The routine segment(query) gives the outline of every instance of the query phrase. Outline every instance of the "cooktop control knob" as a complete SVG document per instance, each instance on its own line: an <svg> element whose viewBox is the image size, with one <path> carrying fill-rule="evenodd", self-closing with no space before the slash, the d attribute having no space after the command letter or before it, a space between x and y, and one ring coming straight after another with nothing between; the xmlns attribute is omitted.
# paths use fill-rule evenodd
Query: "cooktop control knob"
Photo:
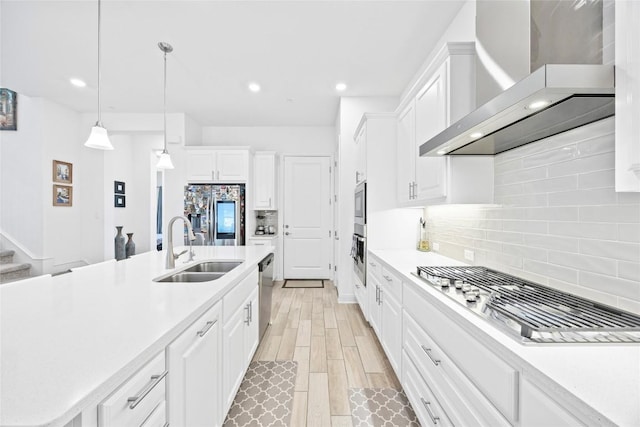
<svg viewBox="0 0 640 427"><path fill-rule="evenodd" d="M479 295L477 292L469 291L465 293L465 298L467 302L472 303L477 301Z"/></svg>
<svg viewBox="0 0 640 427"><path fill-rule="evenodd" d="M462 292L466 293L466 292L470 291L471 287L472 286L467 283L463 283L462 286Z"/></svg>
<svg viewBox="0 0 640 427"><path fill-rule="evenodd" d="M462 289L462 287L464 282L462 280L458 279L456 279L454 283L455 288L458 289Z"/></svg>

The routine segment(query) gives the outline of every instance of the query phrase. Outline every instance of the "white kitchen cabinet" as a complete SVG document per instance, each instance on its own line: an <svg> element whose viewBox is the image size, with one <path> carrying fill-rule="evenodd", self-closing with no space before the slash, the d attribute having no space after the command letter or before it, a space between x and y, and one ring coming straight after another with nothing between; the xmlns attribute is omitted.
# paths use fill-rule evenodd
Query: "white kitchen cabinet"
<svg viewBox="0 0 640 427"><path fill-rule="evenodd" d="M428 204L455 203L487 203L493 201L493 158L489 156L462 156L420 157L419 150L421 145L475 108L475 85L474 80L475 54L473 43L448 43L439 53L420 79L421 84L408 94L408 99L402 102L397 118L397 132L396 157L398 174L396 190L399 206L420 206Z"/></svg>
<svg viewBox="0 0 640 427"><path fill-rule="evenodd" d="M276 182L276 154L273 152L261 152L254 155L254 172L253 176L254 184L254 209L259 210L278 210L277 206L276 191L277 187Z"/></svg>
<svg viewBox="0 0 640 427"><path fill-rule="evenodd" d="M221 303L217 303L187 329L167 347L167 362L169 370L169 422L171 426L179 427L200 426L219 426L223 423L221 386L222 366Z"/></svg>
<svg viewBox="0 0 640 427"><path fill-rule="evenodd" d="M382 311L379 298L381 287L376 277L372 275L368 275L367 280L368 307L369 313L369 323L380 339L382 332Z"/></svg>
<svg viewBox="0 0 640 427"><path fill-rule="evenodd" d="M188 182L193 183L204 182L209 183L213 182L218 183L243 183L247 182L249 175L248 171L249 165L249 150L221 150L203 149L191 147L187 151L187 178Z"/></svg>
<svg viewBox="0 0 640 427"><path fill-rule="evenodd" d="M258 283L258 274L257 269L226 295L223 300L223 312L224 316L223 337L223 373L222 377L223 413L227 413L258 345L259 326Z"/></svg>
<svg viewBox="0 0 640 427"><path fill-rule="evenodd" d="M281 264L281 252L279 239L277 235L266 235L262 236L254 236L247 238L246 244L249 246L271 246L275 247L274 253L273 272L273 276L274 280L282 280Z"/></svg>
<svg viewBox="0 0 640 427"><path fill-rule="evenodd" d="M139 370L128 380L116 390L106 399L98 405L98 427L141 426L149 416L153 414L156 408L166 400L166 377L168 372L165 367L165 353L161 352ZM166 412L156 413L155 417L166 421Z"/></svg>
<svg viewBox="0 0 640 427"><path fill-rule="evenodd" d="M379 298L381 302L382 335L380 341L390 363L398 376L401 375L401 361L402 339L402 308L400 303L394 296L393 292L389 292L383 283Z"/></svg>
<svg viewBox="0 0 640 427"><path fill-rule="evenodd" d="M354 137L356 148L356 162L355 183L358 184L365 181L367 178L367 148L366 127L366 123L359 128L355 137Z"/></svg>
<svg viewBox="0 0 640 427"><path fill-rule="evenodd" d="M571 426L582 426L586 425L573 416L571 412L563 407L555 400L527 379L524 378L520 385L520 409L521 425L528 427L541 427L552 426L556 427Z"/></svg>

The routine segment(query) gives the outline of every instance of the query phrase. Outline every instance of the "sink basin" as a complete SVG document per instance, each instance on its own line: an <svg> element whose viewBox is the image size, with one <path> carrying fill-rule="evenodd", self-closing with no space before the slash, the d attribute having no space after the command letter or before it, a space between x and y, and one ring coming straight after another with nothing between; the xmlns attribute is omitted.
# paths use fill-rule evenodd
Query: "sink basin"
<svg viewBox="0 0 640 427"><path fill-rule="evenodd" d="M183 271L164 278L155 280L155 281L160 282L187 282L187 283L212 281L218 279L226 273L220 272L193 272Z"/></svg>
<svg viewBox="0 0 640 427"><path fill-rule="evenodd" d="M241 264L243 263L239 261L222 261L218 262L214 261L208 261L197 264L185 270L185 272L193 272L222 273L226 273L230 271Z"/></svg>
<svg viewBox="0 0 640 427"><path fill-rule="evenodd" d="M206 261L194 265L184 270L160 279L153 279L157 282L172 282L183 283L206 282L218 279L241 264L242 264L242 261Z"/></svg>

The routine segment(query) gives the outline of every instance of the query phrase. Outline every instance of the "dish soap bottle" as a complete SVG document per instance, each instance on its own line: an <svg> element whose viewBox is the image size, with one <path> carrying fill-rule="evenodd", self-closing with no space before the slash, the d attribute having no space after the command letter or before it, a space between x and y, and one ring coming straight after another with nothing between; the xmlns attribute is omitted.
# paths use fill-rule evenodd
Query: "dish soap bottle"
<svg viewBox="0 0 640 427"><path fill-rule="evenodd" d="M429 245L428 241L426 237L426 230L425 228L426 222L421 216L420 220L419 233L420 231L419 241L417 249L420 251L425 251L423 252L429 251Z"/></svg>

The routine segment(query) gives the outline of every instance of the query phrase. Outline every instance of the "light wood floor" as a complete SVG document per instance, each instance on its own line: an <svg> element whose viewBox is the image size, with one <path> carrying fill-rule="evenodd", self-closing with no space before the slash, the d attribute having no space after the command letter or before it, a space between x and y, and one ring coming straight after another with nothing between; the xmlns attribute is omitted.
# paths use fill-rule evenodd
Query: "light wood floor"
<svg viewBox="0 0 640 427"><path fill-rule="evenodd" d="M275 284L273 294L272 321L253 359L264 361L283 360L293 360L298 362L298 366L291 426L345 427L352 426L348 396L348 388L391 388L400 389L400 385L373 331L365 320L357 304L338 304L336 290L332 282L325 281L325 288L303 289L282 289L282 281Z"/></svg>

